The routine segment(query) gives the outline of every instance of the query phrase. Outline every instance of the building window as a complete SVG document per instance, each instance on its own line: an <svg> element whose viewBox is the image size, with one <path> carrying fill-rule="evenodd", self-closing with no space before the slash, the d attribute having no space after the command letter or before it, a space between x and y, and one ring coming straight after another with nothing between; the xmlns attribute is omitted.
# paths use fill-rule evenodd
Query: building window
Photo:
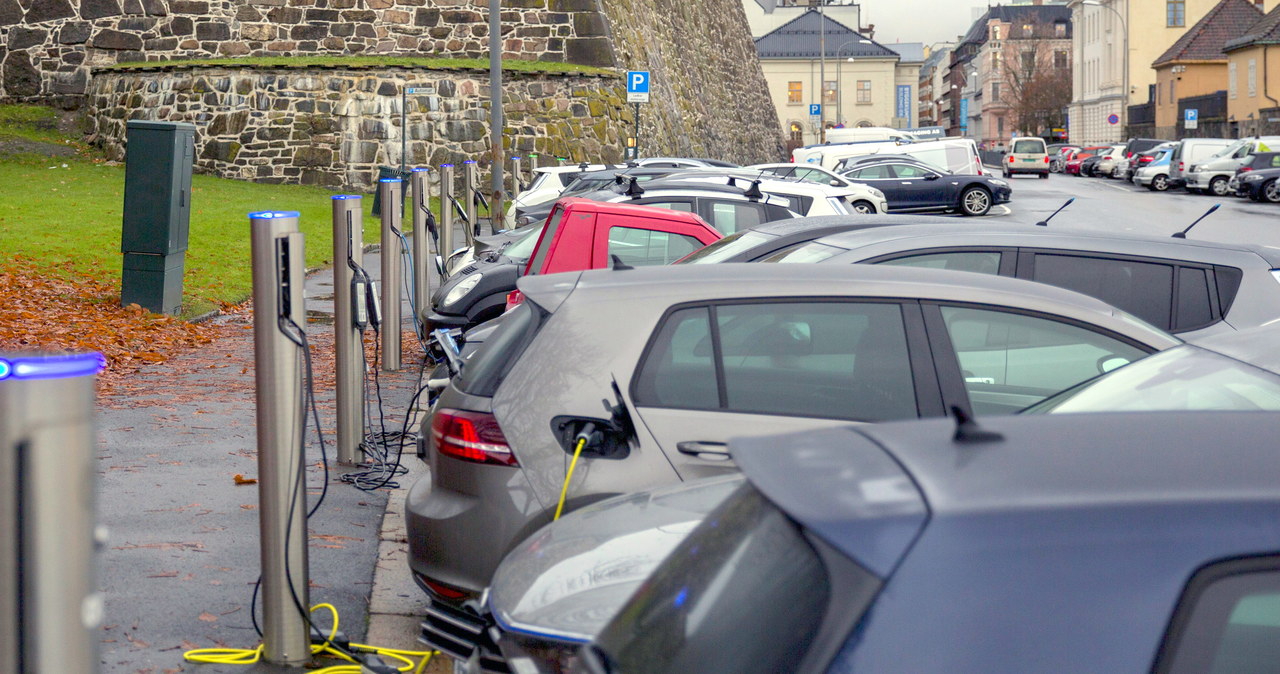
<svg viewBox="0 0 1280 674"><path fill-rule="evenodd" d="M870 104L872 101L872 91L871 87L872 83L870 80L857 80L857 95L856 102L860 104Z"/></svg>
<svg viewBox="0 0 1280 674"><path fill-rule="evenodd" d="M1001 72L1002 62L1002 53L998 52L993 52L991 61L992 67L992 72L997 74Z"/></svg>
<svg viewBox="0 0 1280 674"><path fill-rule="evenodd" d="M1003 139L1005 132L1005 117L997 117L997 137Z"/></svg>
<svg viewBox="0 0 1280 674"><path fill-rule="evenodd" d="M1023 37L1034 37L1034 24L1022 24L1022 33Z"/></svg>
<svg viewBox="0 0 1280 674"><path fill-rule="evenodd" d="M1065 38L1067 33L1067 24L1062 22L1058 22L1054 24L1054 31L1055 37L1060 38Z"/></svg>
<svg viewBox="0 0 1280 674"><path fill-rule="evenodd" d="M1035 51L1028 50L1021 53L1021 64L1023 72L1028 75L1035 69L1036 63L1036 55Z"/></svg>
<svg viewBox="0 0 1280 674"><path fill-rule="evenodd" d="M790 135L790 141L798 143L802 143L804 133L803 126L798 122L791 122L789 127Z"/></svg>
<svg viewBox="0 0 1280 674"><path fill-rule="evenodd" d="M824 81L823 94L823 104L835 105L837 102L837 81Z"/></svg>
<svg viewBox="0 0 1280 674"><path fill-rule="evenodd" d="M1237 62L1230 62L1228 65L1228 88L1229 98L1233 99L1237 98Z"/></svg>
<svg viewBox="0 0 1280 674"><path fill-rule="evenodd" d="M996 103L1000 102L1001 96L1001 83L997 81L992 83L991 88L991 102Z"/></svg>
<svg viewBox="0 0 1280 674"><path fill-rule="evenodd" d="M1001 39L1001 26L997 25L991 27L991 39L997 41Z"/></svg>
<svg viewBox="0 0 1280 674"><path fill-rule="evenodd" d="M1181 27L1185 26L1186 3L1185 0L1167 0L1167 27Z"/></svg>
<svg viewBox="0 0 1280 674"><path fill-rule="evenodd" d="M1171 104L1176 103L1176 79L1170 80L1169 87L1169 103Z"/></svg>
<svg viewBox="0 0 1280 674"><path fill-rule="evenodd" d="M1248 61L1247 82L1248 96L1252 98L1257 96L1257 66L1255 58Z"/></svg>
<svg viewBox="0 0 1280 674"><path fill-rule="evenodd" d="M1065 69L1069 68L1069 53L1065 50L1056 50L1054 53L1054 69Z"/></svg>
<svg viewBox="0 0 1280 674"><path fill-rule="evenodd" d="M803 104L803 89L802 82L796 81L792 81L788 83L788 104Z"/></svg>

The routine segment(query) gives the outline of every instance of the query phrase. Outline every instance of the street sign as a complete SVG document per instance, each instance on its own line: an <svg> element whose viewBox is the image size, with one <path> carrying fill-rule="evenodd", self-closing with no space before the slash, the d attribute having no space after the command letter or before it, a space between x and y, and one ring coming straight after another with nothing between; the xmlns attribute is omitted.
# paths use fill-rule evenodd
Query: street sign
<svg viewBox="0 0 1280 674"><path fill-rule="evenodd" d="M1116 125L1119 123L1120 119L1118 115L1113 113L1108 116L1107 119L1108 124L1112 125Z"/></svg>
<svg viewBox="0 0 1280 674"><path fill-rule="evenodd" d="M1198 109L1187 108L1184 112L1184 128L1189 130L1198 128Z"/></svg>
<svg viewBox="0 0 1280 674"><path fill-rule="evenodd" d="M814 117L820 117L822 113L822 105L815 103L809 105L809 116Z"/></svg>
<svg viewBox="0 0 1280 674"><path fill-rule="evenodd" d="M430 93L427 88L417 87L408 87L405 92L409 95L426 94Z"/></svg>
<svg viewBox="0 0 1280 674"><path fill-rule="evenodd" d="M632 103L650 103L650 71L628 71L626 75L627 97L627 102Z"/></svg>

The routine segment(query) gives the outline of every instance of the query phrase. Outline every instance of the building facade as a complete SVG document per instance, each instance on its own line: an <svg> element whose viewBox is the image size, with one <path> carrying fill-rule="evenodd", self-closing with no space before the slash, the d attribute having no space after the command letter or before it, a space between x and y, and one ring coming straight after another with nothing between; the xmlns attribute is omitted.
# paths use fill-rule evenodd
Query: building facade
<svg viewBox="0 0 1280 674"><path fill-rule="evenodd" d="M1246 30L1244 35L1227 43L1223 48L1228 58L1227 68L1228 114L1238 136L1265 135L1280 135L1280 5L1278 5Z"/></svg>
<svg viewBox="0 0 1280 674"><path fill-rule="evenodd" d="M1065 83L1070 81L1071 22L1069 9L1060 5L993 7L985 17L987 39L977 55L978 73L976 99L981 108L981 124L970 132L985 147L996 149L1003 147L1015 134L1053 138L1063 122L1061 111L1056 104L1046 106L1046 102L1066 97Z"/></svg>
<svg viewBox="0 0 1280 674"><path fill-rule="evenodd" d="M917 111L918 123L920 127L948 126L950 121L946 119L944 104L949 110L949 98L945 95L947 86L945 78L951 52L956 43L943 42L932 45L926 49L925 58L920 71L919 88Z"/></svg>

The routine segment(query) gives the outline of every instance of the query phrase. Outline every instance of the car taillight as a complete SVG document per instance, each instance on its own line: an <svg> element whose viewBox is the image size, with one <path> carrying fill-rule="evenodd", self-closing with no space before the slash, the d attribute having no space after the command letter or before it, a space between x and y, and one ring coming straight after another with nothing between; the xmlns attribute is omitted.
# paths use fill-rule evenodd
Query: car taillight
<svg viewBox="0 0 1280 674"><path fill-rule="evenodd" d="M1015 159L1012 155L1008 157L1008 161L1009 163L1013 163L1015 160Z"/></svg>
<svg viewBox="0 0 1280 674"><path fill-rule="evenodd" d="M1048 156L1047 155L1044 159L1044 163L1048 164L1049 162L1050 164L1050 160Z"/></svg>
<svg viewBox="0 0 1280 674"><path fill-rule="evenodd" d="M1241 173L1248 172L1253 170L1251 167L1247 166L1243 166L1238 169L1237 173Z"/></svg>
<svg viewBox="0 0 1280 674"><path fill-rule="evenodd" d="M1180 161L1178 164L1178 170L1181 172L1185 170L1185 163Z"/></svg>
<svg viewBox="0 0 1280 674"><path fill-rule="evenodd" d="M1155 158L1147 156L1143 156L1138 158L1138 164L1144 164L1152 162Z"/></svg>
<svg viewBox="0 0 1280 674"><path fill-rule="evenodd" d="M455 588L435 580L429 578L421 574L416 574L431 592L445 599L454 600L468 599L472 596L469 592Z"/></svg>
<svg viewBox="0 0 1280 674"><path fill-rule="evenodd" d="M519 465L496 419L492 414L451 409L440 409L435 412L432 418L431 431L435 445L440 454L475 463L514 466Z"/></svg>
<svg viewBox="0 0 1280 674"><path fill-rule="evenodd" d="M505 311L509 311L521 304L525 300L523 293L519 290L514 290L506 295Z"/></svg>

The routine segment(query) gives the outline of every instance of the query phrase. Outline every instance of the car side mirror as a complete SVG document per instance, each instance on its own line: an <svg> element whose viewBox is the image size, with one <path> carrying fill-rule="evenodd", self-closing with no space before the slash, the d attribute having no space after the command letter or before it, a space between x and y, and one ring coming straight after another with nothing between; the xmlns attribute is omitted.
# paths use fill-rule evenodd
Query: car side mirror
<svg viewBox="0 0 1280 674"><path fill-rule="evenodd" d="M927 181L930 181L937 180L941 177L937 174L928 174L923 178Z"/></svg>
<svg viewBox="0 0 1280 674"><path fill-rule="evenodd" d="M836 179L832 179L829 184L833 187L841 187L844 185L843 184L840 180Z"/></svg>

